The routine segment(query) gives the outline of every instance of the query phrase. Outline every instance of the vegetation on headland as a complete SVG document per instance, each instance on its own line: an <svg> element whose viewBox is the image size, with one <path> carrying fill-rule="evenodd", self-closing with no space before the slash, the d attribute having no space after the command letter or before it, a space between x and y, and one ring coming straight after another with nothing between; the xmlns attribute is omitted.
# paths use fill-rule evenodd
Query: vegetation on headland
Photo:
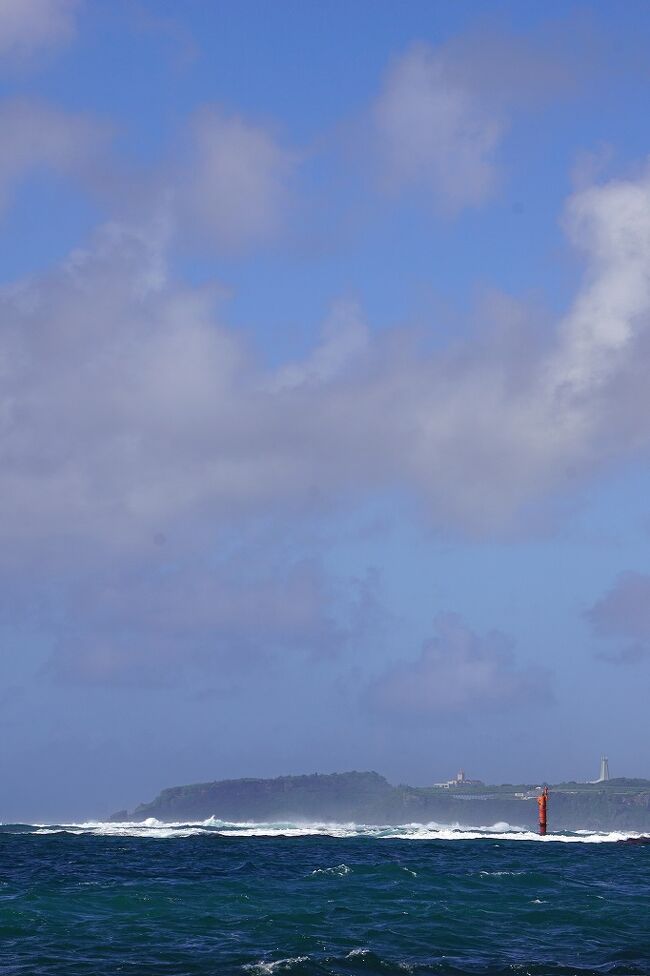
<svg viewBox="0 0 650 976"><path fill-rule="evenodd" d="M393 786L377 772L349 772L259 779L248 778L187 785L165 789L152 802L141 804L133 812L119 811L112 819L141 821L151 817L168 822L203 820L213 816L224 821L322 821L376 824L423 822L484 826L499 822L525 827L535 827L537 820L536 790L543 784L502 785L498 786L470 784L447 787L427 787ZM650 830L650 780L618 778L601 783L564 783L550 786L549 823L550 829Z"/></svg>

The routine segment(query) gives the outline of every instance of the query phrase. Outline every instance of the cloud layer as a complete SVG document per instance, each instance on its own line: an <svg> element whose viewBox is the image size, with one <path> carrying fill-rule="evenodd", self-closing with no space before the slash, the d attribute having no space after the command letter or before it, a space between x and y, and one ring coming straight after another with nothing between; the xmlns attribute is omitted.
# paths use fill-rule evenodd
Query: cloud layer
<svg viewBox="0 0 650 976"><path fill-rule="evenodd" d="M195 116L191 129L191 147L176 180L175 196L179 219L193 227L204 242L220 251L239 252L250 246L270 243L282 232L290 207L289 186L298 164L298 155L280 146L269 129L214 108L205 108Z"/></svg>
<svg viewBox="0 0 650 976"><path fill-rule="evenodd" d="M342 651L366 624L374 596L372 580L348 581L337 587L316 560L291 561L261 550L238 554L219 564L170 564L164 562L164 553L126 572L98 572L66 590L64 616L47 620L49 632L57 635L55 650L45 669L45 674L59 681L83 684L156 687L179 684L194 670L223 684L227 680L242 680L251 668L269 668L275 660L297 655L328 659Z"/></svg>
<svg viewBox="0 0 650 976"><path fill-rule="evenodd" d="M373 118L384 179L388 187L396 190L407 188L425 190L440 208L452 211L482 202L493 189L496 177L495 152L505 125L496 112L485 105L480 93L449 64L443 53L420 43L414 46L393 65L373 110Z"/></svg>
<svg viewBox="0 0 650 976"><path fill-rule="evenodd" d="M109 140L109 128L88 115L65 112L45 102L26 98L12 98L0 102L0 126L3 136L0 152L0 211L11 199L11 195L21 180L38 175L49 174L74 178L79 182L88 181L99 168Z"/></svg>
<svg viewBox="0 0 650 976"><path fill-rule="evenodd" d="M0 343L2 449L0 535L4 542L34 544L42 552L59 538L129 550L177 523L188 527L195 518L219 522L269 511L287 512L362 498L378 488L407 490L434 522L474 535L515 527L536 506L616 457L649 447L646 425L639 422L648 402L644 379L650 297L650 178L613 183L579 193L568 205L570 234L587 258L586 278L569 311L543 345L526 345L526 323L453 351L425 351L402 329L373 337L356 309L340 305L325 328L322 344L304 360L264 372L216 311L218 291L181 286L166 270L167 225L142 232L116 225L105 227L89 250L76 253L52 275L1 291L2 327Z"/></svg>
<svg viewBox="0 0 650 976"><path fill-rule="evenodd" d="M66 43L74 36L76 25L76 15L81 5L81 0L3 0L0 4L0 56L13 61L32 57L37 51Z"/></svg>
<svg viewBox="0 0 650 976"><path fill-rule="evenodd" d="M266 369L229 321L221 287L185 284L173 271L177 249L188 242L229 257L278 240L288 223L301 154L283 145L271 128L212 106L194 113L184 153L155 172L139 209L122 199L122 218L99 229L85 249L76 251L51 272L0 289L0 572L30 581L59 573L67 601L65 625L52 628L58 645L48 673L67 680L144 685L183 671L186 662L257 660L295 650L321 654L341 648L353 627L354 601L335 600L323 569L264 547L238 576L231 563L216 569L209 561L216 539L225 528L237 533L259 520L270 520L289 535L304 516L362 504L376 493L391 495L434 527L474 539L525 531L594 472L624 457L648 452L646 369L650 348L650 174L584 187L567 201L564 227L585 268L568 310L539 335L528 309L507 300L465 340L445 348L429 343L439 323L419 335L404 326L378 331L355 302L333 301L318 344L303 357ZM397 191L414 190L450 210L480 204L495 187L497 151L508 125L508 88L479 62L460 59L454 50L416 45L395 62L371 111L375 146L387 185ZM398 664L372 686L373 707L395 715L409 707L422 716L484 705L497 708L546 693L545 675L516 667L509 641L500 634L476 636L457 618L445 617L417 660ZM0 102L0 204L7 204L16 185L34 173L93 180L107 143L107 129L97 121L30 98ZM33 2L0 6L0 43L25 51L70 37L77 3ZM591 620L601 631L641 583L628 580L592 610ZM155 540L183 539L163 566ZM622 633L638 650L650 636ZM259 557L268 564L266 573L251 568ZM82 567L84 585L69 581ZM147 209L160 217L136 219Z"/></svg>
<svg viewBox="0 0 650 976"><path fill-rule="evenodd" d="M586 616L595 636L609 644L612 649L599 652L597 657L615 664L630 665L650 658L650 575L629 571L621 574L611 589L588 610Z"/></svg>
<svg viewBox="0 0 650 976"><path fill-rule="evenodd" d="M517 666L513 652L513 641L502 633L494 631L482 636L472 632L459 615L447 613L436 617L436 635L424 643L419 657L414 660L400 661L381 674L368 689L365 702L382 717L400 722L435 723L456 713L468 714L475 709L507 710L520 706L548 703L550 696L550 678L548 672L540 668Z"/></svg>

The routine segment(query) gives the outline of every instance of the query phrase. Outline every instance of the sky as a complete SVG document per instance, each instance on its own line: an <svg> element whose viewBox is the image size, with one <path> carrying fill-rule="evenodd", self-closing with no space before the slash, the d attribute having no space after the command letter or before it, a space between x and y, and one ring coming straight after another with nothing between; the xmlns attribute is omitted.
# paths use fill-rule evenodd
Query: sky
<svg viewBox="0 0 650 976"><path fill-rule="evenodd" d="M644 1L531 4L458 0L238 0L0 0L0 821L96 818L150 799L165 786L226 778L374 769L394 783L425 785L465 772L488 783L593 780L606 753L612 775L650 777L648 690L650 674L650 258L650 7Z"/></svg>

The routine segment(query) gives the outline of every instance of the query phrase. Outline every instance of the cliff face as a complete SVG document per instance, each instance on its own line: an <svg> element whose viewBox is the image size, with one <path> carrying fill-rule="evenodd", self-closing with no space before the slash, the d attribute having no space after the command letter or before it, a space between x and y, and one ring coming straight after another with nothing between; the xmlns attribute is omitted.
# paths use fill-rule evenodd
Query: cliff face
<svg viewBox="0 0 650 976"><path fill-rule="evenodd" d="M534 797L522 798L514 794L522 788L489 787L453 791L422 789L405 786L393 787L379 774L372 772L352 772L326 775L287 776L274 779L242 779L190 785L163 790L155 800L138 806L127 818L141 821L150 817L166 822L203 820L212 816L227 821L322 821L376 824L419 822L434 822L467 826L486 826L499 822L534 828L537 821L537 807ZM566 784L551 789L549 804L549 829L650 830L650 782L612 781L600 788ZM120 811L113 819L126 819L125 811Z"/></svg>

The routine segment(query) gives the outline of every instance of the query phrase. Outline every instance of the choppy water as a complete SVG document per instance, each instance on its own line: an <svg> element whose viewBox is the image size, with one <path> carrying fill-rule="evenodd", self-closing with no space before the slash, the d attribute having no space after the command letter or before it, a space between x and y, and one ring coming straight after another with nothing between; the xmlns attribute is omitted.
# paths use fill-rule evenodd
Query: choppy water
<svg viewBox="0 0 650 976"><path fill-rule="evenodd" d="M100 824L0 827L0 974L66 976L159 976L226 976L230 974L453 974L535 976L650 974L650 847L621 845L614 841L625 835L584 833L540 838L504 825L469 831L434 825L368 828L353 825L227 824L213 820L200 824Z"/></svg>

